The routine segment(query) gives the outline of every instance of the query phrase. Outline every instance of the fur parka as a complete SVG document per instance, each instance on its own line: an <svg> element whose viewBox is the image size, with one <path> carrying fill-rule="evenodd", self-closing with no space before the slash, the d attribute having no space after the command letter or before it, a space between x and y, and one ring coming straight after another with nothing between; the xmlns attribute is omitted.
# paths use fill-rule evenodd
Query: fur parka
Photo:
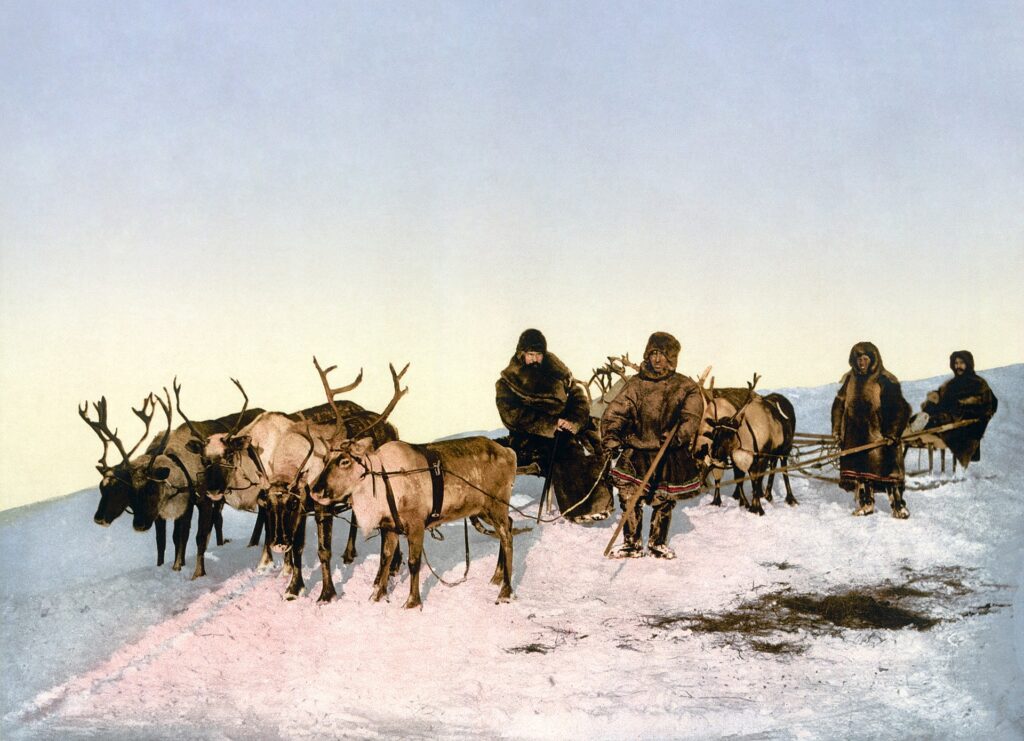
<svg viewBox="0 0 1024 741"><path fill-rule="evenodd" d="M607 407L601 419L602 446L606 449L625 447L640 450L657 451L662 443L662 438L682 416L682 423L668 449L689 448L698 431L703 411L703 400L698 386L693 380L674 371L662 377L655 376L645 361L641 366L640 372L627 380L621 391Z"/></svg>
<svg viewBox="0 0 1024 741"><path fill-rule="evenodd" d="M842 450L888 439L898 441L907 425L910 415L910 406L903 397L898 379L885 369L878 349L871 342L859 342L850 350L849 363L851 370L844 375L832 407L832 431ZM840 458L840 486L850 491L854 490L858 481L872 483L878 490L903 480L902 445L898 444L882 445ZM857 368L857 357L863 354L870 358L869 368L862 374Z"/></svg>
<svg viewBox="0 0 1024 741"><path fill-rule="evenodd" d="M949 380L936 391L929 394L921 409L929 415L928 427L936 427L951 422L968 419L978 419L976 424L940 433L941 437L960 464L966 468L970 462L980 460L980 442L985 432L989 419L997 412L998 401L985 380L975 373L973 355L967 350L952 352L949 363L952 371L956 359L963 359L967 369L964 373Z"/></svg>
<svg viewBox="0 0 1024 741"><path fill-rule="evenodd" d="M522 353L516 352L496 383L496 403L502 423L512 432L526 433L551 438L555 433L555 425L560 417L574 423L582 430L589 421L589 405L583 388L575 383L571 371L552 353L546 352L541 363L536 366L528 366L523 362Z"/></svg>

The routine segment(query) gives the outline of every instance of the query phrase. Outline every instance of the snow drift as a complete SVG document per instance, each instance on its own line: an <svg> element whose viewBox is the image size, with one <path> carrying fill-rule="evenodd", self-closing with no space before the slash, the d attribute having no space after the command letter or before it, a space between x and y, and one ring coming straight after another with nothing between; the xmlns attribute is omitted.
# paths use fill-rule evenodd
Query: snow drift
<svg viewBox="0 0 1024 741"><path fill-rule="evenodd" d="M584 528L557 522L516 537L512 605L494 605L495 542L470 531L473 562L467 583L449 590L423 569L423 610L402 610L408 575L393 583L391 603L369 603L378 541L360 542L360 556L352 566L334 565L340 597L329 605L316 604L320 579L313 541L306 546L308 592L293 603L282 601L283 576L255 571L258 552L245 548L253 516L227 511L225 529L232 542L207 551L208 577L190 582L190 565L180 572L155 567L153 535L133 533L126 516L105 529L92 525L95 489L1 514L3 648L2 729L3 738L330 738L334 737L691 738L723 737L794 738L963 737L1024 738L1024 502L1020 494L1024 440L1024 364L982 372L1001 401L983 444L982 460L965 472L914 476L906 492L911 519L893 520L882 496L875 517L852 518L852 498L832 483L795 478L796 509L775 501L762 519L740 510L727 495L722 509L709 506L709 494L677 506L670 541L679 559L611 561L600 557L615 521ZM784 391L795 404L799 431L826 432L835 385ZM449 581L462 575L462 524L443 527L446 541L425 544L432 566ZM844 623L821 607L829 598L891 614L899 609L924 621L881 626L858 616ZM520 476L513 503L532 513L541 481ZM939 378L904 384L904 394L915 408Z"/></svg>

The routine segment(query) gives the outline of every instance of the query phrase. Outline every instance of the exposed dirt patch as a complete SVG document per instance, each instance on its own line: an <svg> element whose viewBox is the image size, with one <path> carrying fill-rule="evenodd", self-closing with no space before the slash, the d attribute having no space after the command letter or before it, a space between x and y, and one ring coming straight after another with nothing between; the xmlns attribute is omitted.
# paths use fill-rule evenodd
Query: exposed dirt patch
<svg viewBox="0 0 1024 741"><path fill-rule="evenodd" d="M721 613L687 613L645 616L645 624L666 631L684 631L718 635L727 644L739 647L743 645L761 653L780 654L797 654L805 651L799 636L841 635L844 631L913 629L928 630L943 621L985 614L1007 605L1000 603L968 604L968 597L978 589L1001 587L989 584L969 588L965 582L970 570L954 567L944 567L921 574L904 566L898 584L891 581L820 593L798 593L786 588L767 592ZM790 564L771 564L781 569L792 568Z"/></svg>

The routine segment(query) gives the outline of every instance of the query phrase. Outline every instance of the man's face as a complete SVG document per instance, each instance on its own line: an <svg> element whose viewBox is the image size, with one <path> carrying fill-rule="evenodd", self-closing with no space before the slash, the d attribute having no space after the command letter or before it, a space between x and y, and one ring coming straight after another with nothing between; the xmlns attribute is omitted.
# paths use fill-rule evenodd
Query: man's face
<svg viewBox="0 0 1024 741"><path fill-rule="evenodd" d="M867 372L871 364L871 357L866 354L859 354L856 359L856 366L859 373L863 374Z"/></svg>
<svg viewBox="0 0 1024 741"><path fill-rule="evenodd" d="M954 359L953 366L953 371L956 376L961 376L966 372L967 368L967 364L963 358L958 357Z"/></svg>
<svg viewBox="0 0 1024 741"><path fill-rule="evenodd" d="M531 366L538 365L543 361L544 353L533 351L524 351L523 355L524 365Z"/></svg>
<svg viewBox="0 0 1024 741"><path fill-rule="evenodd" d="M656 349L651 351L648 357L648 361L653 371L659 375L669 370L669 362L667 357L659 350Z"/></svg>

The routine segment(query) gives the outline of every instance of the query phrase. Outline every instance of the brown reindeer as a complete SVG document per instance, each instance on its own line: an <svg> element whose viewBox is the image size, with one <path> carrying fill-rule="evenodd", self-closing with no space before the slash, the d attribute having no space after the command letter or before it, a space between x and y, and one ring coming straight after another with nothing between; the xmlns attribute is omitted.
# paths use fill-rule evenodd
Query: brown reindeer
<svg viewBox="0 0 1024 741"><path fill-rule="evenodd" d="M469 437L416 446L402 441L390 441L374 449L366 427L351 434L339 435L330 441L330 453L310 495L322 506L350 500L364 534L379 528L383 537L382 557L371 599L381 600L387 592L389 554L396 548L400 533L406 536L409 552L410 591L405 608L421 606L419 576L425 530L468 516L479 529L481 520L491 526L500 542L497 565L490 582L501 585L498 602L512 600L513 531L508 509L516 472L516 453L485 437ZM383 421L408 389L401 389L399 383L408 366L398 373L391 366L395 395L377 422ZM339 414L338 429L342 430L343 419Z"/></svg>

